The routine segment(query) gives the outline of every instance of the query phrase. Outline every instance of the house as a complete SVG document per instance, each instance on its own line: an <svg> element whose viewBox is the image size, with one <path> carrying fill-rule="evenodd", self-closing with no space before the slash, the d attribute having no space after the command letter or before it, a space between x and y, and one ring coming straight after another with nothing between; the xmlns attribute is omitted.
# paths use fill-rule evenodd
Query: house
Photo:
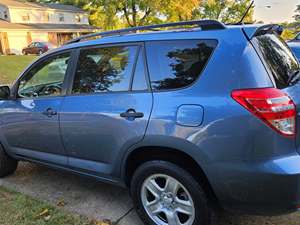
<svg viewBox="0 0 300 225"><path fill-rule="evenodd" d="M65 5L53 3L45 4L47 3L35 3L18 0L0 0L0 54L22 54L22 49L32 42L37 41L50 43L54 46L60 46L65 42L77 36L93 32L99 29L90 25L89 26L88 13L81 9L70 5Z"/></svg>

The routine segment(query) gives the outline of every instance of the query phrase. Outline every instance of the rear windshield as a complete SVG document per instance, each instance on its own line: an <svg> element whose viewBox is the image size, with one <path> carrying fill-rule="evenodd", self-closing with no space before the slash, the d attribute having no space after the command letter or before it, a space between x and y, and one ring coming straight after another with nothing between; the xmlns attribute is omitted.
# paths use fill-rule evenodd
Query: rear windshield
<svg viewBox="0 0 300 225"><path fill-rule="evenodd" d="M266 65L269 72L273 79L276 84L276 88L282 89L288 87L293 76L299 72L299 65L296 59L291 51L285 42L275 34L266 34L264 35L258 36L253 39L253 42L258 51Z"/></svg>

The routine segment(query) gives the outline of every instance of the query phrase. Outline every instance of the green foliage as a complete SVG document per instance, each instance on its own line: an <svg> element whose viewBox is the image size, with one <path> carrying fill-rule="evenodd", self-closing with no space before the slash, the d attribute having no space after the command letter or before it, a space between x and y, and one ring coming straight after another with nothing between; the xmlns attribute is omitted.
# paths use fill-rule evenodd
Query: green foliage
<svg viewBox="0 0 300 225"><path fill-rule="evenodd" d="M295 33L291 30L287 29L285 29L281 36L284 40L290 40L294 38L295 37Z"/></svg>
<svg viewBox="0 0 300 225"><path fill-rule="evenodd" d="M1 85L6 84L12 84L12 83L19 75L29 64L31 62L37 57L35 56L0 56L0 66L1 64L0 71L0 83Z"/></svg>
<svg viewBox="0 0 300 225"><path fill-rule="evenodd" d="M239 22L239 21L243 16L250 4L251 4L251 0L205 0L201 5L200 7L199 14L201 18L205 18L218 20L221 21L225 23L230 23ZM244 21L245 22L249 23L253 22L253 9L251 9L249 13L246 17Z"/></svg>
<svg viewBox="0 0 300 225"><path fill-rule="evenodd" d="M296 21L300 21L300 5L297 5L297 8L296 8L294 17Z"/></svg>
<svg viewBox="0 0 300 225"><path fill-rule="evenodd" d="M5 225L5 224L14 225L45 225L49 224L54 225L94 225L97 224L81 216L68 214L45 203L39 201L18 193L8 190L0 186L0 224Z"/></svg>
<svg viewBox="0 0 300 225"><path fill-rule="evenodd" d="M296 22L289 23L285 23L281 24L284 28L284 32L283 32L282 36L285 40L289 40L294 38L300 31L300 21L294 21Z"/></svg>
<svg viewBox="0 0 300 225"><path fill-rule="evenodd" d="M166 20L166 21L170 22L183 21L191 20L199 18L199 12L198 14L200 3L201 5L201 0L169 0L168 3L165 8L162 12L165 14Z"/></svg>

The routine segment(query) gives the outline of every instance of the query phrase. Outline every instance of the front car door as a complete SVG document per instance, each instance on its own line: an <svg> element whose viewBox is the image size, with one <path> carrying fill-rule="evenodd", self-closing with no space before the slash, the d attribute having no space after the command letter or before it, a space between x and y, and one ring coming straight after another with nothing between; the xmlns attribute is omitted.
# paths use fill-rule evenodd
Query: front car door
<svg viewBox="0 0 300 225"><path fill-rule="evenodd" d="M46 57L40 60L36 63L24 73L15 86L15 99L0 102L0 122L2 139L5 145L6 149L19 156L29 158L36 159L57 164L67 164L67 159L60 136L59 119L59 112L65 90L65 78L68 71L68 66L70 62L71 52L66 52Z"/></svg>
<svg viewBox="0 0 300 225"><path fill-rule="evenodd" d="M145 133L152 106L152 95L148 88L143 55L143 46L139 44L133 44L128 46L121 45L91 48L85 48L78 51L78 63L75 73L74 82L62 106L60 119L61 129L64 144L69 156L69 166L89 173L104 177L111 175L114 163L121 151L142 140ZM133 79L135 84L132 84Z"/></svg>

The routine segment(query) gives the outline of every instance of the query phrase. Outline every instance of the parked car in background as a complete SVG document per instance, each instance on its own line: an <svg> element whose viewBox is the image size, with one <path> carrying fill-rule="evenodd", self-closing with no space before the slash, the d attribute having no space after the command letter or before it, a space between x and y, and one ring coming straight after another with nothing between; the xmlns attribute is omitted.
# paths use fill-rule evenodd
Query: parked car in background
<svg viewBox="0 0 300 225"><path fill-rule="evenodd" d="M288 45L291 49L294 54L300 63L300 41L298 42L288 42Z"/></svg>
<svg viewBox="0 0 300 225"><path fill-rule="evenodd" d="M33 54L40 55L46 52L50 49L53 48L49 43L43 42L32 42L31 44L26 47L22 50L23 55Z"/></svg>
<svg viewBox="0 0 300 225"><path fill-rule="evenodd" d="M12 174L22 160L38 163L98 179L102 181L129 188L138 214L147 225L210 225L215 211L221 209L245 213L273 215L293 212L300 209L300 79L299 64L284 41L278 35L277 25L225 25L217 21L203 20L125 29L88 35L73 41L40 57L23 72L11 88L7 86L0 86L0 178ZM150 32L132 33L139 30Z"/></svg>

